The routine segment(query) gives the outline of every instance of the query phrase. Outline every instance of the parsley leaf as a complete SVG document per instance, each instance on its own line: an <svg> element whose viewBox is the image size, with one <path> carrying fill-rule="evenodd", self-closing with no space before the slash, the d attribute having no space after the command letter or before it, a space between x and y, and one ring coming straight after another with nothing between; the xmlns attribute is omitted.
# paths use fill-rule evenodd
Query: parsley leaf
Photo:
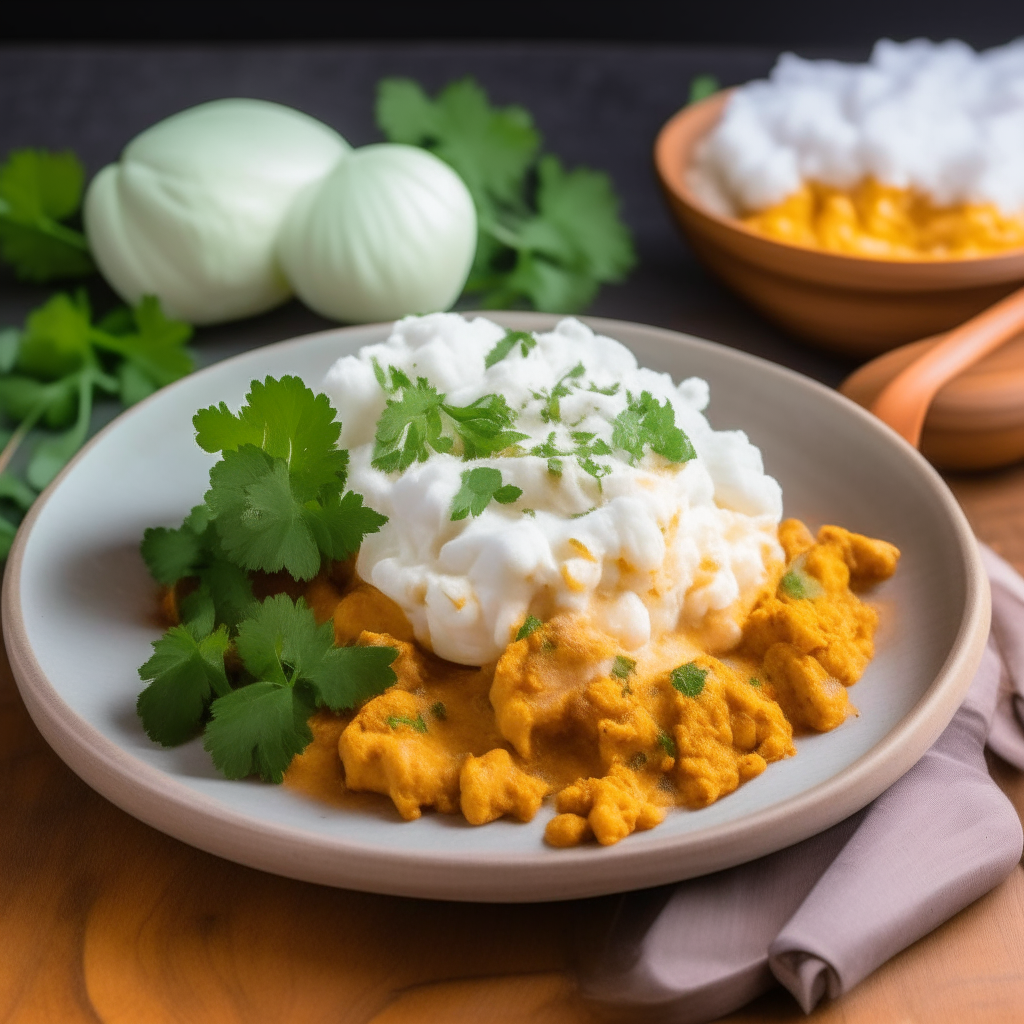
<svg viewBox="0 0 1024 1024"><path fill-rule="evenodd" d="M708 98L718 92L721 87L716 76L709 74L702 74L694 77L690 82L688 103L692 104Z"/></svg>
<svg viewBox="0 0 1024 1024"><path fill-rule="evenodd" d="M388 726L393 730L402 726L407 726L420 733L426 733L428 728L420 713L415 719L410 718L406 716L389 716L386 720Z"/></svg>
<svg viewBox="0 0 1024 1024"><path fill-rule="evenodd" d="M627 452L633 465L643 457L645 448L663 456L670 462L679 463L688 461L696 457L696 452L686 433L676 426L674 409L668 399L662 404L645 390L638 398L627 392L628 406L616 418L613 423L612 446Z"/></svg>
<svg viewBox="0 0 1024 1024"><path fill-rule="evenodd" d="M694 662L690 662L676 668L671 671L670 675L672 686L678 691L689 697L698 697L703 690L706 678L709 673L708 669L701 667Z"/></svg>
<svg viewBox="0 0 1024 1024"><path fill-rule="evenodd" d="M660 731L657 742L668 755L673 758L677 756L678 750L675 740L666 731Z"/></svg>
<svg viewBox="0 0 1024 1024"><path fill-rule="evenodd" d="M205 635L187 626L171 627L153 646L154 653L138 672L142 679L151 681L138 697L137 710L148 737L165 746L177 745L192 737L197 732L209 701L214 694L222 696L230 692L224 666L224 656L229 645L227 629L222 627Z"/></svg>
<svg viewBox="0 0 1024 1024"><path fill-rule="evenodd" d="M23 149L12 152L0 169L0 255L13 266L16 276L23 280L43 282L56 278L88 275L95 270L84 235L61 222L72 216L80 205L84 182L84 170L76 156L68 151L56 153L35 149Z"/></svg>
<svg viewBox="0 0 1024 1024"><path fill-rule="evenodd" d="M508 330L505 335L488 354L485 359L485 367L489 369L507 357L518 344L522 356L524 359L537 344L536 340L532 334L527 332Z"/></svg>
<svg viewBox="0 0 1024 1024"><path fill-rule="evenodd" d="M492 499L502 504L513 504L522 494L522 489L513 485L502 485L502 476L499 470L489 467L479 467L462 473L460 489L453 498L450 517L452 521L462 520L471 514L475 517L481 514Z"/></svg>

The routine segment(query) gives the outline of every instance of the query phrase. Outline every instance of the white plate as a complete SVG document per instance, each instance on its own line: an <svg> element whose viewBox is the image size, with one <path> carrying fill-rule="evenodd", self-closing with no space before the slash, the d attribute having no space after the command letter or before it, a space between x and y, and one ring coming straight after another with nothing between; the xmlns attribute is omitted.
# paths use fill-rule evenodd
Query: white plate
<svg viewBox="0 0 1024 1024"><path fill-rule="evenodd" d="M15 542L3 585L3 626L12 667L31 716L54 749L86 782L130 814L190 844L251 866L306 880L379 892L437 898L498 901L543 900L588 896L684 879L758 857L823 830L873 800L917 760L953 716L980 658L990 621L988 588L970 528L943 482L916 452L864 412L822 385L751 356L672 332L614 321L588 320L594 328L630 345L641 363L683 377L697 374L712 383L710 417L716 428L744 428L763 450L767 469L783 486L787 511L815 527L828 521L896 543L904 553L897 575L873 597L883 611L876 658L851 694L861 713L833 733L799 739L798 753L705 810L672 812L661 826L606 848L551 849L541 841L549 805L529 825L503 821L474 829L458 818L433 813L405 824L382 796L375 811L338 810L256 781L230 782L219 777L198 740L171 750L148 741L135 714L138 673L160 631L154 616L155 591L137 550L143 529L151 525L175 525L204 492L212 459L194 444L191 417L198 408L223 400L237 409L252 378L293 372L315 388L335 358L386 336L387 326L375 325L326 332L245 353L170 386L120 417L86 447L35 505ZM537 314L493 314L497 321L517 328L548 328L556 318Z"/></svg>

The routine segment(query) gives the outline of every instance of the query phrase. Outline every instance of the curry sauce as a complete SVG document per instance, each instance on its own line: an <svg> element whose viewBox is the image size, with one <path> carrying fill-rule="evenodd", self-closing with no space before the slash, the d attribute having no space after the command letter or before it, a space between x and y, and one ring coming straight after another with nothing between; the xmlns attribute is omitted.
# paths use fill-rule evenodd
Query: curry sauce
<svg viewBox="0 0 1024 1024"><path fill-rule="evenodd" d="M745 602L742 639L734 650L713 654L701 649L699 633L666 634L629 655L582 616L561 613L510 643L496 664L475 668L443 661L417 643L402 610L381 592L352 576L320 577L302 589L319 622L333 619L336 643L395 646L397 683L347 716L320 710L311 721L314 740L291 764L284 783L308 795L335 803L349 803L343 792L388 795L402 818L417 819L425 808L463 816L474 825L506 816L528 822L551 794L557 811L544 832L547 843L564 848L592 839L606 845L658 824L670 807L705 808L764 771L769 763L794 755L793 733L831 731L856 712L847 694L872 658L877 613L858 596L860 591L892 575L900 554L894 546L829 525L815 537L797 520L787 520L778 532L788 562L770 567L768 581Z"/></svg>

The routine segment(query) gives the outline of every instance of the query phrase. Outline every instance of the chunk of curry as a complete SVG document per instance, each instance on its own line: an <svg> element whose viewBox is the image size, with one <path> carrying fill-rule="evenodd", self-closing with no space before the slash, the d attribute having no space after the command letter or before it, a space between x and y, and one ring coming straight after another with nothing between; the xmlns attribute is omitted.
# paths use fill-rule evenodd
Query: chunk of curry
<svg viewBox="0 0 1024 1024"><path fill-rule="evenodd" d="M298 784L336 748L347 789L386 794L404 819L418 818L424 808L463 815L470 824L484 824L504 815L526 822L534 817L548 792L555 791L555 815L544 830L547 843L561 848L594 839L605 846L660 823L668 807L704 808L762 773L768 764L794 754L793 731L834 729L852 712L846 689L859 679L874 652L875 611L860 600L858 592L892 575L900 554L894 546L829 525L814 537L800 521L786 520L778 529L787 564L776 566L746 619L739 646L730 654L712 658L701 646L699 637L683 632L659 638L627 657L616 641L580 615L558 614L524 638L510 643L496 665L475 669L444 662L419 646L401 609L373 587L353 578L343 588L330 580L313 581L308 598L320 620L333 618L337 643L385 644L397 647L396 685L364 704L345 725L318 727L315 741L328 752L302 754L286 781Z"/></svg>

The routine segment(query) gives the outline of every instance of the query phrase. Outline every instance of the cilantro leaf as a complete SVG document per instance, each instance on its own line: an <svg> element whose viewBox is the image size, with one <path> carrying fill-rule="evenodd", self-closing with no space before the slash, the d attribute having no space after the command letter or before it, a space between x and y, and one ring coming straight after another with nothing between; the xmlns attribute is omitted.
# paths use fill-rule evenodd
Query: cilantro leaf
<svg viewBox="0 0 1024 1024"><path fill-rule="evenodd" d="M415 462L426 461L431 450L441 453L455 452L457 440L460 453L466 460L486 457L509 448L529 436L510 429L517 416L502 395L486 394L464 408L445 403L446 394L441 393L425 378L419 377L415 384L400 385L401 397L388 399L376 428L372 465L383 472L402 472ZM396 368L391 367L393 382ZM444 433L446 426L452 433Z"/></svg>
<svg viewBox="0 0 1024 1024"><path fill-rule="evenodd" d="M313 696L306 687L293 687L269 681L258 681L245 686L213 701L211 708L212 717L205 730L204 747L210 754L217 768L229 779L238 779L257 774L267 782L280 783L293 757L303 751L313 738L307 721L315 707Z"/></svg>
<svg viewBox="0 0 1024 1024"><path fill-rule="evenodd" d="M464 180L477 207L479 232L476 254L466 291L483 293L479 304L488 309L514 306L526 301L545 311L571 312L586 306L602 282L618 280L636 263L629 232L619 218L617 200L607 175L580 167L567 173L555 156L543 156L531 174L540 141L529 114L520 107L492 108L484 91L471 78L450 84L432 101L415 82L407 79L384 79L378 87L377 120L389 141L423 146L450 164Z"/></svg>
<svg viewBox="0 0 1024 1024"><path fill-rule="evenodd" d="M145 530L141 547L141 554L153 578L159 583L170 586L182 578L194 575L196 566L202 554L202 544L199 536L185 526L179 529L151 528Z"/></svg>
<svg viewBox="0 0 1024 1024"><path fill-rule="evenodd" d="M670 677L672 685L677 691L689 697L698 697L703 690L706 678L709 673L708 669L701 667L694 662L690 662L671 670Z"/></svg>
<svg viewBox="0 0 1024 1024"><path fill-rule="evenodd" d="M617 655L614 660L611 673L615 677L624 680L635 670L636 661L623 655Z"/></svg>
<svg viewBox="0 0 1024 1024"><path fill-rule="evenodd" d="M512 504L523 494L521 489L512 485L502 485L502 476L499 470L489 467L480 467L461 473L461 487L452 500L450 519L454 521L465 519L469 515L480 516L492 499L502 504Z"/></svg>
<svg viewBox="0 0 1024 1024"><path fill-rule="evenodd" d="M677 756L678 750L676 743L672 736L664 731L660 731L658 737L657 742L668 755L673 758Z"/></svg>
<svg viewBox="0 0 1024 1024"><path fill-rule="evenodd" d="M313 393L300 378L286 375L279 379L267 377L264 382L252 381L244 404L237 415L231 413L224 402L200 411L193 418L197 443L207 452L230 452L249 444L261 449L273 458L283 459L291 476L312 496L326 483L343 487L348 459L347 452L336 447L341 429L327 395Z"/></svg>
<svg viewBox="0 0 1024 1024"><path fill-rule="evenodd" d="M335 647L328 651L320 665L309 677L323 703L335 711L350 709L383 692L396 682L397 677L391 666L399 652L391 646L355 646L351 647Z"/></svg>
<svg viewBox="0 0 1024 1024"><path fill-rule="evenodd" d="M344 560L357 552L365 535L377 532L387 521L387 517L363 505L363 495L348 491L343 497L333 493L321 504L314 501L307 502L303 507L304 520L321 552L328 558L335 560Z"/></svg>
<svg viewBox="0 0 1024 1024"><path fill-rule="evenodd" d="M822 593L823 589L819 581L807 573L804 567L804 559L801 555L783 576L780 582L780 589L790 597L798 600L818 598Z"/></svg>
<svg viewBox="0 0 1024 1024"><path fill-rule="evenodd" d="M523 182L540 144L540 137L533 125L531 115L523 107L511 106L500 109L491 107L486 93L473 79L467 78L451 83L432 102L417 83L409 79L388 78L379 83L376 117L388 140L427 148L453 167L464 180L479 209L488 209L493 203L516 204Z"/></svg>
<svg viewBox="0 0 1024 1024"><path fill-rule="evenodd" d="M298 580L311 579L320 570L321 554L301 503L293 492L287 466L283 460L272 458L254 445L246 444L236 450L225 451L223 459L210 470L210 489L204 499L214 517L219 538L228 557L244 569L274 572L284 569Z"/></svg>
<svg viewBox="0 0 1024 1024"><path fill-rule="evenodd" d="M85 291L80 290L73 296L63 293L55 295L43 305L29 314L26 321L26 328L22 336L17 366L20 371L44 380L55 380L81 368L91 357L91 311Z"/></svg>
<svg viewBox="0 0 1024 1024"><path fill-rule="evenodd" d="M43 283L54 278L88 275L95 270L84 235L60 222L73 215L80 205L84 181L84 168L72 152L55 153L34 149L15 150L0 168L0 253L21 279Z"/></svg>
<svg viewBox="0 0 1024 1024"><path fill-rule="evenodd" d="M451 438L441 438L442 426L440 412L445 396L424 378L419 377L415 385L403 386L401 399L389 399L377 425L372 465L385 473L403 471L417 461L425 461L428 456L427 447L439 452L451 450Z"/></svg>
<svg viewBox="0 0 1024 1024"><path fill-rule="evenodd" d="M533 335L527 332L508 330L505 335L488 354L485 359L485 367L489 369L507 357L518 344L523 358L527 356L532 349L536 347L537 342Z"/></svg>
<svg viewBox="0 0 1024 1024"><path fill-rule="evenodd" d="M543 626L543 622L539 619L532 615L527 616L516 635L515 640L519 641L524 639Z"/></svg>
<svg viewBox="0 0 1024 1024"><path fill-rule="evenodd" d="M198 730L207 705L213 694L223 695L230 692L224 667L224 656L229 645L227 630L223 627L206 636L184 625L170 628L153 646L154 653L139 670L141 679L151 681L138 697L137 710L148 737L165 746L177 745L192 737Z"/></svg>
<svg viewBox="0 0 1024 1024"><path fill-rule="evenodd" d="M629 393L627 407L615 419L613 425L612 446L627 452L633 465L642 458L646 448L675 463L686 462L696 457L696 452L686 433L676 426L674 409L668 399L662 405L649 392L644 391L638 399Z"/></svg>

